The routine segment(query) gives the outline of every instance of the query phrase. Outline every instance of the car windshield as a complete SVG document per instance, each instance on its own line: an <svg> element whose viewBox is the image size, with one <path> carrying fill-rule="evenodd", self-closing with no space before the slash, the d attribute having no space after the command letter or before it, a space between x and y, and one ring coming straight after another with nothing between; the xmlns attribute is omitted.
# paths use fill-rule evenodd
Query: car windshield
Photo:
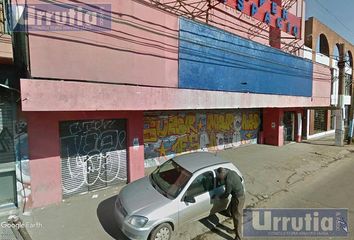
<svg viewBox="0 0 354 240"><path fill-rule="evenodd" d="M169 160L163 164L158 168L151 174L151 181L165 194L172 198L176 198L181 191L189 180L191 178L192 174L183 168L175 162L173 160Z"/></svg>

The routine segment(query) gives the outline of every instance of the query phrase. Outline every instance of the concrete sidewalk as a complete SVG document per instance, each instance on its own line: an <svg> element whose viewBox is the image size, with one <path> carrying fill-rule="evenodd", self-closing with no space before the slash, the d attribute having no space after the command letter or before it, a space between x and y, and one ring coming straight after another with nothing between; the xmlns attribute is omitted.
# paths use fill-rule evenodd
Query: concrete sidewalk
<svg viewBox="0 0 354 240"><path fill-rule="evenodd" d="M327 137L326 139L314 140L302 143L292 143L282 147L276 147L264 145L254 145L225 150L217 153L222 157L234 163L243 173L246 180L247 195L246 205L250 207L255 206L262 201L282 192L286 192L288 187L302 181L306 176L315 174L322 169L350 154L354 151L354 146L337 147L333 146L334 140ZM123 186L118 186L74 197L67 199L57 206L55 205L40 209L33 210L29 216L22 216L24 222L33 224L38 223L35 227L27 229L34 240L61 239L118 239L125 239L115 225L112 214L115 196ZM209 218L184 227L176 234L175 239L192 239L208 231L216 225L225 220L224 216L218 214ZM225 239L231 238L225 234Z"/></svg>
<svg viewBox="0 0 354 240"><path fill-rule="evenodd" d="M253 206L265 198L269 198L273 195L286 190L289 186L303 180L306 176L314 174L318 171L329 166L330 164L343 158L348 155L354 150L354 146L338 147L334 146L334 140L332 136L327 138L308 141L301 143L292 143L279 148L265 145L258 145L220 152L220 156L234 163L241 171L244 175L246 180L247 195L247 205Z"/></svg>

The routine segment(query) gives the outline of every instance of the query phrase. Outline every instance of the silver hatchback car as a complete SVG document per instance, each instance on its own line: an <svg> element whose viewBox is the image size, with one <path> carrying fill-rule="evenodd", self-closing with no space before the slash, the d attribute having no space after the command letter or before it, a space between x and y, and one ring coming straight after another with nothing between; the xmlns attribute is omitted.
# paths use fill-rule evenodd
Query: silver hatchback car
<svg viewBox="0 0 354 240"><path fill-rule="evenodd" d="M114 214L119 227L125 235L131 239L167 240L171 239L172 231L177 231L179 227L185 224L202 219L212 214L226 210L230 199L217 200L212 198L215 195L221 195L224 191L224 185L220 184L216 180L216 170L220 167L232 170L238 173L244 186L244 180L239 170L231 163L226 161L211 153L199 152L179 156L173 159L167 161L159 167L150 175L131 183L124 187L118 195L116 199Z"/></svg>

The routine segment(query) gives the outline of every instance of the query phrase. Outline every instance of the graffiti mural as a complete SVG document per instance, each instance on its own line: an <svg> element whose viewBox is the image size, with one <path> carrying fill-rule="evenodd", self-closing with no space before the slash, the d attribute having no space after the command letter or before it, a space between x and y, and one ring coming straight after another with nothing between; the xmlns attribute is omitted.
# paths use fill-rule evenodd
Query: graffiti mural
<svg viewBox="0 0 354 240"><path fill-rule="evenodd" d="M88 121L69 121L60 123L61 158L62 160L62 186L64 195L71 195L75 193L85 192L101 188L110 184L114 184L120 181L126 181L127 177L126 162L126 141L125 120L90 120Z"/></svg>
<svg viewBox="0 0 354 240"><path fill-rule="evenodd" d="M188 112L176 113L171 113L163 115L145 115L144 121L145 168L158 165L164 161L180 153L199 150L206 151L212 148L221 149L237 146L242 144L253 143L257 141L258 132L260 124L260 118L259 111L251 110L245 111L232 111L197 113Z"/></svg>

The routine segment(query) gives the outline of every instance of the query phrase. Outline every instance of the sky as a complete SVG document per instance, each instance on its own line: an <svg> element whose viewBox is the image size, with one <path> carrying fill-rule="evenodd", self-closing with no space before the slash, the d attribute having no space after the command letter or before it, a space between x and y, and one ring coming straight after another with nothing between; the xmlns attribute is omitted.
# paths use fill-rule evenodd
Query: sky
<svg viewBox="0 0 354 240"><path fill-rule="evenodd" d="M354 0L306 0L306 19L313 16L318 19L323 23L328 26L335 31L341 36L354 45Z"/></svg>

